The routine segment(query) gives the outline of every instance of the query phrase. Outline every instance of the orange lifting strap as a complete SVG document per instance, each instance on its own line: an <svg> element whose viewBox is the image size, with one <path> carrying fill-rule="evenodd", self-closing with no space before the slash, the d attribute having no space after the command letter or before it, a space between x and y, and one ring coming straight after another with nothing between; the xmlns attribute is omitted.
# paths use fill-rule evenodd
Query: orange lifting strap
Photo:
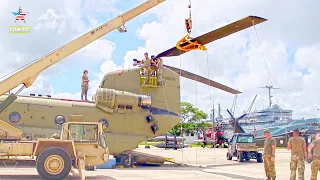
<svg viewBox="0 0 320 180"><path fill-rule="evenodd" d="M204 51L208 49L203 45L196 41L193 42L191 41L192 39L189 34L188 34L184 36L181 40L176 43L176 48L182 51L189 52L187 51L196 50L202 50ZM188 44L182 47L181 45L184 43L188 43Z"/></svg>

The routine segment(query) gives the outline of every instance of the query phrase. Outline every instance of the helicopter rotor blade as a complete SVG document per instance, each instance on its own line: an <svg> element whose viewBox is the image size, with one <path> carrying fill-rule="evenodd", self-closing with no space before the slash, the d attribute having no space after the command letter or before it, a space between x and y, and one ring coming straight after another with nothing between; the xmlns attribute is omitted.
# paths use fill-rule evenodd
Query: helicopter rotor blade
<svg viewBox="0 0 320 180"><path fill-rule="evenodd" d="M232 34L245 29L254 25L260 24L261 23L267 21L267 19L256 16L249 16L247 17L242 19L225 26L207 33L197 37L191 40L191 42L195 42L196 41L203 45L207 44ZM180 56L180 55L185 53L186 52L180 50L175 47L172 48L167 50L157 55L156 58L165 57L176 56ZM186 42L180 45L183 47L190 44L190 43Z"/></svg>
<svg viewBox="0 0 320 180"><path fill-rule="evenodd" d="M166 65L162 65L165 67L177 73L178 74L180 74L181 71L181 76L195 81L200 82L204 84L211 85L209 86L214 87L227 92L234 94L238 94L243 93L239 91L224 85L217 82L213 81L206 78L192 73L181 69ZM210 84L209 82L210 81Z"/></svg>

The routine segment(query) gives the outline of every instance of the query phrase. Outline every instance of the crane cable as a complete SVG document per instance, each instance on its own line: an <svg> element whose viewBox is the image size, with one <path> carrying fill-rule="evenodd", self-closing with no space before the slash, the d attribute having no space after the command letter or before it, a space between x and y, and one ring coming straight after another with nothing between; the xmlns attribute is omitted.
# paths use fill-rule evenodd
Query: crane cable
<svg viewBox="0 0 320 180"><path fill-rule="evenodd" d="M197 83L197 77L196 72L197 74L197 69L196 64L197 66L196 59L196 55L194 50L194 58L195 66L194 64L195 72L195 76L196 86L195 84L196 88L196 101L195 99L196 103L196 108L198 109L197 94L197 85L198 81ZM196 166L198 162L198 156L197 151L198 147L196 147Z"/></svg>
<svg viewBox="0 0 320 180"><path fill-rule="evenodd" d="M253 27L256 35L257 39L261 52L262 56L264 60L265 64L268 74L270 81L272 87L273 85L273 84L271 76L267 63L267 61L264 54L261 44L260 39L258 35L258 33L255 26L254 20L252 20ZM277 103L279 104L278 98L277 97L276 92L273 88L276 99ZM282 111L280 108L280 115L282 118Z"/></svg>
<svg viewBox="0 0 320 180"><path fill-rule="evenodd" d="M184 132L183 123L183 119L181 118L182 119L181 122L180 134L182 138L182 146L181 150L182 156L182 161L181 165L184 166L184 157L189 164L190 164L190 163L186 156L184 156ZM181 54L182 56L182 52L180 49L180 56L179 54L180 60L179 77L179 81L182 76L182 59ZM180 103L181 105L181 102Z"/></svg>
<svg viewBox="0 0 320 180"><path fill-rule="evenodd" d="M210 76L209 59L208 53L206 50L207 70L208 68L208 86L210 99L208 100L210 100L210 107L213 107L213 104L212 105L211 103L213 103L211 94L211 85ZM212 127L211 133L211 137L214 143L213 145L215 146L216 145L215 140L216 135L212 133L215 133L214 127ZM214 160L216 164L215 152L215 148L216 149L214 146ZM214 114L214 108L213 110L213 116ZM213 123L214 121L214 115L213 117Z"/></svg>

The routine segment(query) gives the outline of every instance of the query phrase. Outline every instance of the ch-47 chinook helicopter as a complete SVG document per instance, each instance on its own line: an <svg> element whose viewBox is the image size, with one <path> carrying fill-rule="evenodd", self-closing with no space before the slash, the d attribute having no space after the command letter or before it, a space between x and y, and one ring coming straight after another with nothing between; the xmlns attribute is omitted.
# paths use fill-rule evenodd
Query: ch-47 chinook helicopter
<svg viewBox="0 0 320 180"><path fill-rule="evenodd" d="M49 97L25 96L16 96L26 87L30 87L39 74L44 70L99 38L117 28L121 32L126 32L124 23L153 7L165 1L166 0L150 0L90 31L35 62L9 77L0 83L0 100L2 103L0 107L0 119L1 119L21 129L25 134L26 138L42 138L49 137L54 133L58 131L60 126L65 122L71 121L100 121L104 123L106 137L110 154L124 162L128 162L128 156L124 156L124 153L137 148L138 144L146 140L167 132L181 121L180 112L180 78L179 74L184 77L198 81L233 94L237 94L241 92L210 80L176 68L168 66L163 67L163 78L164 83L160 86L156 84L151 84L146 86L142 85L143 77L140 76L141 67L136 67L108 73L104 76L100 85L96 92L94 102L86 102L75 100L58 99ZM245 18L223 27L193 39L185 38L178 42L177 46L157 55L157 58L163 58L173 56L177 56L192 50L204 48L204 45L211 42L265 21L266 19L253 16L249 16ZM16 94L4 95L4 94L21 84L23 85ZM76 114L80 118L74 118Z"/></svg>

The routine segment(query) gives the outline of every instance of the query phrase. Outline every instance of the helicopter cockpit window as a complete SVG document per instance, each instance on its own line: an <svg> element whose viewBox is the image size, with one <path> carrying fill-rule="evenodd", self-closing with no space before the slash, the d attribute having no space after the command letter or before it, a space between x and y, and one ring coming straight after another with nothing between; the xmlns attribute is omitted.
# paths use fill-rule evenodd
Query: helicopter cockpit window
<svg viewBox="0 0 320 180"><path fill-rule="evenodd" d="M98 140L98 127L97 125L81 124L69 124L69 128L68 139L77 142L92 143L96 143Z"/></svg>

